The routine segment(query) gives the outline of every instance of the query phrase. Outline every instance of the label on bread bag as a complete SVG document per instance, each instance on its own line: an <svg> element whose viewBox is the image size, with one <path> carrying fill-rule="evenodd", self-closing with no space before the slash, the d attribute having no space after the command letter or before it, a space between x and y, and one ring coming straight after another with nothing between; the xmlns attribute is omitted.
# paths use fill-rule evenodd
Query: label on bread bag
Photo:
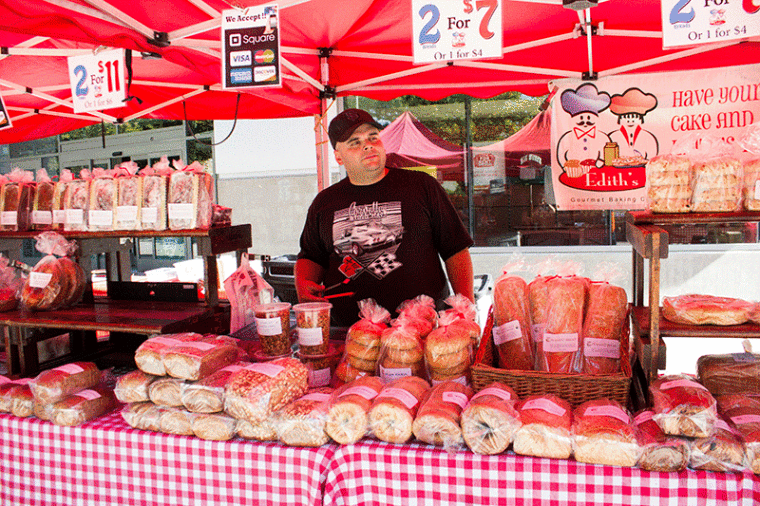
<svg viewBox="0 0 760 506"><path fill-rule="evenodd" d="M98 226L109 227L113 225L113 210L90 210L88 214L88 223L91 225Z"/></svg>
<svg viewBox="0 0 760 506"><path fill-rule="evenodd" d="M301 396L301 400L307 401L326 402L330 398L330 394L325 393L315 392L316 393L311 393Z"/></svg>
<svg viewBox="0 0 760 506"><path fill-rule="evenodd" d="M694 380L684 379L679 379L681 380L676 380L664 382L659 386L659 390L666 390L674 388L694 388L707 391L706 387Z"/></svg>
<svg viewBox="0 0 760 506"><path fill-rule="evenodd" d="M29 275L28 282L30 287L35 288L46 288L52 279L52 273L48 273L32 271Z"/></svg>
<svg viewBox="0 0 760 506"><path fill-rule="evenodd" d="M347 395L359 395L367 400L371 400L375 398L378 394L376 390L369 387L363 386L356 386L347 389L342 393L338 396L339 398Z"/></svg>
<svg viewBox="0 0 760 506"><path fill-rule="evenodd" d="M308 370L308 382L309 386L313 388L318 387L323 387L329 385L331 378L331 368L323 368L325 369L313 370ZM321 395L327 395L326 393Z"/></svg>
<svg viewBox="0 0 760 506"><path fill-rule="evenodd" d="M149 343L158 344L165 346L174 346L182 343L183 342L176 339L164 337L155 337L149 339Z"/></svg>
<svg viewBox="0 0 760 506"><path fill-rule="evenodd" d="M207 351L216 347L217 346L209 342L197 341L192 341L188 342L184 342L180 345L183 347L188 347L196 349L202 351Z"/></svg>
<svg viewBox="0 0 760 506"><path fill-rule="evenodd" d="M732 422L737 425L752 424L760 423L760 414L748 414L744 415L738 415L731 418Z"/></svg>
<svg viewBox="0 0 760 506"><path fill-rule="evenodd" d="M515 320L493 328L493 334L494 342L497 346L505 343L511 341L522 338L523 336L519 320Z"/></svg>
<svg viewBox="0 0 760 506"><path fill-rule="evenodd" d="M194 218L193 207L193 203L170 203L167 205L168 211L168 218L171 220L191 220Z"/></svg>
<svg viewBox="0 0 760 506"><path fill-rule="evenodd" d="M620 342L614 339L584 338L584 349L583 354L587 357L598 357L614 359L620 359Z"/></svg>
<svg viewBox="0 0 760 506"><path fill-rule="evenodd" d="M34 224L49 225L53 223L53 216L51 211L32 211L32 223Z"/></svg>
<svg viewBox="0 0 760 506"><path fill-rule="evenodd" d="M92 390L86 389L88 390L83 390L75 394L76 396L84 398L86 400L93 400L102 397L101 394L94 390Z"/></svg>
<svg viewBox="0 0 760 506"><path fill-rule="evenodd" d="M533 324L531 327L531 334L534 342L542 342L545 331L546 324Z"/></svg>
<svg viewBox="0 0 760 506"><path fill-rule="evenodd" d="M584 416L603 416L617 419L626 424L630 423L630 416L623 410L616 406L590 406L584 410Z"/></svg>
<svg viewBox="0 0 760 506"><path fill-rule="evenodd" d="M544 352L564 353L577 351L579 347L578 333L556 334L544 333L544 342L543 346Z"/></svg>
<svg viewBox="0 0 760 506"><path fill-rule="evenodd" d="M651 411L647 410L642 412L635 417L634 422L637 426L643 423L653 419L654 414L653 411Z"/></svg>
<svg viewBox="0 0 760 506"><path fill-rule="evenodd" d="M267 363L255 363L250 365L244 368L267 376L273 378L277 376L281 372L286 368L275 364Z"/></svg>
<svg viewBox="0 0 760 506"><path fill-rule="evenodd" d="M153 224L157 223L158 219L158 208L154 207L145 207L147 208L142 208L141 213L141 222L145 224Z"/></svg>
<svg viewBox="0 0 760 506"><path fill-rule="evenodd" d="M758 361L758 356L752 353L743 352L745 353L739 353L731 354L732 359L736 362L742 363L753 362Z"/></svg>
<svg viewBox="0 0 760 506"><path fill-rule="evenodd" d="M66 209L65 219L65 223L69 225L80 225L84 223L84 209Z"/></svg>
<svg viewBox="0 0 760 506"><path fill-rule="evenodd" d="M12 381L8 378L0 375L0 385L11 382Z"/></svg>
<svg viewBox="0 0 760 506"><path fill-rule="evenodd" d="M58 210L54 210L53 213L53 223L56 224L63 224L65 223L66 215L66 211L62 209Z"/></svg>
<svg viewBox="0 0 760 506"><path fill-rule="evenodd" d="M71 375L83 372L85 370L80 366L71 362L70 364L65 364L54 369Z"/></svg>
<svg viewBox="0 0 760 506"><path fill-rule="evenodd" d="M279 316L276 318L261 318L257 317L255 318L257 331L260 336L277 336L283 334L282 325L282 321Z"/></svg>
<svg viewBox="0 0 760 506"><path fill-rule="evenodd" d="M469 386L468 378L464 375L451 379L443 380L438 380L432 379L431 382L432 385L435 386L448 381L452 381L461 384L465 386Z"/></svg>
<svg viewBox="0 0 760 506"><path fill-rule="evenodd" d="M443 401L455 404L461 408L459 409L464 409L464 407L467 403L468 399L466 394L459 392L454 392L448 391L443 393L442 397Z"/></svg>
<svg viewBox="0 0 760 506"><path fill-rule="evenodd" d="M754 199L760 199L760 179L759 179L755 181L754 195Z"/></svg>
<svg viewBox="0 0 760 506"><path fill-rule="evenodd" d="M550 400L542 398L538 398L525 402L521 409L538 409L557 416L564 416L566 412L566 409L558 405Z"/></svg>
<svg viewBox="0 0 760 506"><path fill-rule="evenodd" d="M389 382L399 378L408 377L412 375L411 368L386 368L380 365L380 376L385 382Z"/></svg>
<svg viewBox="0 0 760 506"><path fill-rule="evenodd" d="M323 332L321 326L316 328L297 328L299 344L303 346L317 346L322 345L324 341L323 336Z"/></svg>
<svg viewBox="0 0 760 506"><path fill-rule="evenodd" d="M392 387L383 389L377 397L379 398L390 397L398 400L404 404L408 409L412 409L418 402L418 399L412 394L406 390L402 388L394 388Z"/></svg>
<svg viewBox="0 0 760 506"><path fill-rule="evenodd" d="M480 391L473 396L471 400L474 400L479 397L487 395L492 395L500 398L507 401L512 400L512 397L510 392L501 388L495 387L489 387Z"/></svg>
<svg viewBox="0 0 760 506"><path fill-rule="evenodd" d="M17 211L4 211L0 213L0 225L17 225L18 221L17 217L18 215Z"/></svg>
<svg viewBox="0 0 760 506"><path fill-rule="evenodd" d="M118 223L129 222L133 222L137 220L138 208L137 206L117 206L116 211L116 220Z"/></svg>

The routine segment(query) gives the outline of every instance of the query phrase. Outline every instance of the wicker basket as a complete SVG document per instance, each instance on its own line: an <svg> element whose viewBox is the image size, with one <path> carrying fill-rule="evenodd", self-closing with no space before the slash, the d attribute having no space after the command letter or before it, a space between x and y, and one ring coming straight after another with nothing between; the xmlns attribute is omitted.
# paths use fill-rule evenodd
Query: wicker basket
<svg viewBox="0 0 760 506"><path fill-rule="evenodd" d="M493 327L493 308L491 308L477 353L471 370L473 387L479 391L497 380L512 387L521 399L533 395L552 393L562 398L575 407L589 400L604 398L615 400L628 407L630 398L631 372L628 344L629 329L624 325L624 338L621 344L621 373L610 375L564 374L541 371L509 370L498 368L494 350L492 331Z"/></svg>

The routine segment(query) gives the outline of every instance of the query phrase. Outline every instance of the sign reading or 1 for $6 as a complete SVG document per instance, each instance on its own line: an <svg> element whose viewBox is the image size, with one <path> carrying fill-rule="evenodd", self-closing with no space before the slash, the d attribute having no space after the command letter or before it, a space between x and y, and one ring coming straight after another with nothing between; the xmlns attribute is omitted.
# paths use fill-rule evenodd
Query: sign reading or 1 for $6
<svg viewBox="0 0 760 506"><path fill-rule="evenodd" d="M126 97L124 53L123 49L115 49L97 53L70 57L68 59L69 76L75 113L121 107Z"/></svg>
<svg viewBox="0 0 760 506"><path fill-rule="evenodd" d="M489 58L500 58L502 54L502 0L412 0L413 37L413 63L426 63Z"/></svg>

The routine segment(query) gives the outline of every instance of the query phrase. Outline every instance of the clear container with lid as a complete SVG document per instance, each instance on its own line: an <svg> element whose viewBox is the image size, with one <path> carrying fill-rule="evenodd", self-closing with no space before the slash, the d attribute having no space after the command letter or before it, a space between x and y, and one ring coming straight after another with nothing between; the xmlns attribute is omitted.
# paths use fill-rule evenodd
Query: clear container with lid
<svg viewBox="0 0 760 506"><path fill-rule="evenodd" d="M330 311L332 304L325 302L313 302L297 304L293 307L296 318L297 335L299 346L299 353L302 355L322 355L327 353L329 344L330 332Z"/></svg>
<svg viewBox="0 0 760 506"><path fill-rule="evenodd" d="M295 352L295 357L307 367L308 373L309 388L321 387L330 385L334 374L343 352L343 348L334 342L328 344L328 350L326 354L316 355L305 355L299 352Z"/></svg>
<svg viewBox="0 0 760 506"><path fill-rule="evenodd" d="M280 303L272 303L257 305L254 309L257 332L259 336L262 351L265 355L278 356L289 353L291 349L290 324L290 314L291 304L286 302Z"/></svg>

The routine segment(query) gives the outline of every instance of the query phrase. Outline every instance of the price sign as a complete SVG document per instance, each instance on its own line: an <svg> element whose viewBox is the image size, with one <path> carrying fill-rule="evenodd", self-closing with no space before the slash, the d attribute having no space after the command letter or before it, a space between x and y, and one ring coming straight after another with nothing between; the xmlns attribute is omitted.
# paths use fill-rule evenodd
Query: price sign
<svg viewBox="0 0 760 506"><path fill-rule="evenodd" d="M0 130L12 127L10 117L6 108L1 94L0 97Z"/></svg>
<svg viewBox="0 0 760 506"><path fill-rule="evenodd" d="M223 50L222 63L222 83L224 89L237 88L256 88L281 86L281 71L278 11L276 3L249 7L245 10L226 10L222 12L222 46Z"/></svg>
<svg viewBox="0 0 760 506"><path fill-rule="evenodd" d="M663 47L667 48L688 46L742 39L760 35L760 0L662 0Z"/></svg>
<svg viewBox="0 0 760 506"><path fill-rule="evenodd" d="M120 49L99 52L94 55L73 56L68 58L68 66L72 97L75 113L121 107L126 96L124 50Z"/></svg>
<svg viewBox="0 0 760 506"><path fill-rule="evenodd" d="M502 54L502 0L412 0L413 37L413 55L414 63L424 63L491 58L500 58Z"/></svg>

